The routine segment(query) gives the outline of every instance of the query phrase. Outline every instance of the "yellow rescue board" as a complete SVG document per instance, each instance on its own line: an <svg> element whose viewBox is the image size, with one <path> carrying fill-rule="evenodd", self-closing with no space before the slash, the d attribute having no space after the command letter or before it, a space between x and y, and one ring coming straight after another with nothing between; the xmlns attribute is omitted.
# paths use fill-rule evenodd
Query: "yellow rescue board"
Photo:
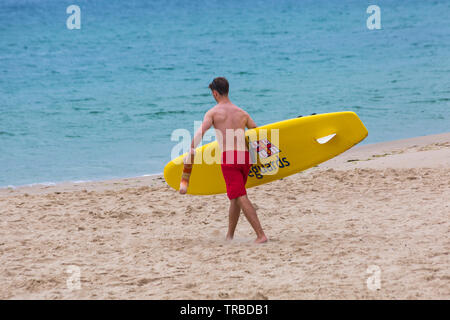
<svg viewBox="0 0 450 320"><path fill-rule="evenodd" d="M250 138L250 151L257 159L250 170L246 186L248 188L264 184L300 172L330 159L347 150L364 139L369 133L355 112L337 112L331 113L314 115L291 119L266 125L246 131L246 136ZM218 194L227 192L220 165L220 155L217 140L196 149L196 154L187 194L202 195ZM169 186L177 190L179 189L183 166L184 154L169 162L164 168L164 177ZM212 156L215 161L210 161Z"/></svg>

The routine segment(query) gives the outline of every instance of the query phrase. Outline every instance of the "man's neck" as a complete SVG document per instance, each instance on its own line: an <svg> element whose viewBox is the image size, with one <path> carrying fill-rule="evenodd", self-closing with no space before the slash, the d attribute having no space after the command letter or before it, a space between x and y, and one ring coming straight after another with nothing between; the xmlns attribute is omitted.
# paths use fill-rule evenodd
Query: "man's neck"
<svg viewBox="0 0 450 320"><path fill-rule="evenodd" d="M222 104L231 103L231 102L228 96L222 96L224 97L219 97L221 98L217 100L218 105L219 104Z"/></svg>

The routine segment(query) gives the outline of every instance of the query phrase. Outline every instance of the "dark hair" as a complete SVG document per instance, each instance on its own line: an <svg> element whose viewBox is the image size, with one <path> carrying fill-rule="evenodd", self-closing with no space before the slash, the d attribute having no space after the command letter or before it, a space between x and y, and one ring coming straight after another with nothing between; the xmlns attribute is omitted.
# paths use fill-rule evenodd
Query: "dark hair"
<svg viewBox="0 0 450 320"><path fill-rule="evenodd" d="M229 89L229 84L226 78L224 77L217 77L209 84L209 88L212 90L216 90L220 95L228 95Z"/></svg>

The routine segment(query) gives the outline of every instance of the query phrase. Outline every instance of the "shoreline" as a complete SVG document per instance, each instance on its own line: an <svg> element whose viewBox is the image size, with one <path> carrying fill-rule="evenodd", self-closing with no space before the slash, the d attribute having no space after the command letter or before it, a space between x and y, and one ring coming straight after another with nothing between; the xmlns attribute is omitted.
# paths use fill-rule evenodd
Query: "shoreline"
<svg viewBox="0 0 450 320"><path fill-rule="evenodd" d="M137 180L141 178L146 178L150 177L154 178L156 177L163 176L163 173L156 173L152 174L145 174L141 176L126 177L106 179L79 180L73 180L54 182L45 182L33 183L22 185L14 186L16 185L0 186L0 192L3 190L14 190L28 188L37 188L35 187L45 188L63 186L63 187L80 185L89 184L93 183L96 184L107 182L115 182L119 181L132 179Z"/></svg>
<svg viewBox="0 0 450 320"><path fill-rule="evenodd" d="M450 141L450 132L436 134L370 144L358 145L331 159L316 166L299 173L325 168L348 169L355 167L356 162L365 167L372 167L369 165L374 163L373 161L368 165L362 162L367 161L376 160L372 157L372 153L379 153L377 157L383 157L389 155L396 155L411 152L421 148L427 148L431 150L440 145L434 145L445 143ZM100 180L74 181L50 182L36 183L18 186L12 186L0 187L0 196L5 193L13 191L24 192L52 192L60 190L66 192L85 188L92 189L105 187L110 188L122 184L125 186L153 186L158 185L161 179L164 183L163 173L156 173L135 177L130 177ZM429 164L431 167L437 165L434 162ZM375 161L377 166L381 161ZM345 162L353 162L351 165Z"/></svg>

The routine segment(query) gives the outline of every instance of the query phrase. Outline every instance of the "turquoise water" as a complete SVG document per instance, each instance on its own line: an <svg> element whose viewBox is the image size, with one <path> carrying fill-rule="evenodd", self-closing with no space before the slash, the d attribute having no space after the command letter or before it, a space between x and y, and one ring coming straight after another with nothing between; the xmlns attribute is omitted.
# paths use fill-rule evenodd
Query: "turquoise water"
<svg viewBox="0 0 450 320"><path fill-rule="evenodd" d="M450 1L264 1L121 1L1 0L0 9L0 186L75 180L92 180L136 176L161 172L176 142L170 140L172 130L179 128L193 129L193 121L202 119L203 113L214 104L207 85L216 76L226 76L231 83L230 94L232 101L246 109L260 125L300 115L348 110L356 111L369 130L369 135L364 144L450 131ZM75 3L81 7L81 30L66 29L66 7ZM381 30L368 30L366 7L376 3L381 9Z"/></svg>

